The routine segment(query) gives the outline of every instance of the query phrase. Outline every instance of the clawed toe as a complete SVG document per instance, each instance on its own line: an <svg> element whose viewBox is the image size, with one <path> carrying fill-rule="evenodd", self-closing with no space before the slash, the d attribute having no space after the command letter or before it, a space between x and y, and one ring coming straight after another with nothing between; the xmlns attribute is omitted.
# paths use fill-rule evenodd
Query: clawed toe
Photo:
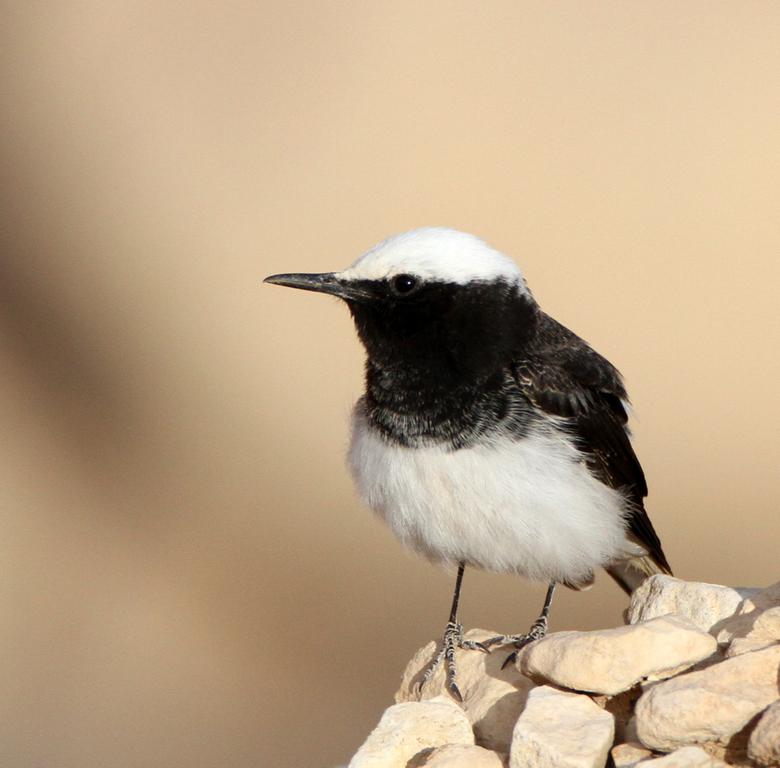
<svg viewBox="0 0 780 768"><path fill-rule="evenodd" d="M503 635L497 635L484 640L481 644L489 651L495 646L505 645L511 642L509 636Z"/></svg>
<svg viewBox="0 0 780 768"><path fill-rule="evenodd" d="M477 650L481 651L485 653L490 653L490 649L483 642L479 642L470 640L462 640L460 644L461 648L469 650Z"/></svg>
<svg viewBox="0 0 780 768"><path fill-rule="evenodd" d="M529 635L525 634L517 634L515 635L499 635L485 640L482 644L489 650L496 646L517 645L515 646L522 647L518 644L524 644Z"/></svg>
<svg viewBox="0 0 780 768"><path fill-rule="evenodd" d="M519 650L534 641L540 639L546 635L548 625L546 616L541 616L534 623L526 634L510 635L499 635L486 640L481 643L489 649L494 646L515 645L515 650L509 654L503 663L501 668L504 669L510 664L515 662L517 658Z"/></svg>
<svg viewBox="0 0 780 768"><path fill-rule="evenodd" d="M461 648L469 650L478 650L484 653L489 653L490 649L482 642L463 639L463 628L461 624L454 622L449 622L444 632L442 646L425 670L420 681L416 687L417 695L421 694L423 687L431 678L442 662L446 664L446 687L455 700L462 703L463 697L455 681L456 676L455 653L456 649Z"/></svg>
<svg viewBox="0 0 780 768"><path fill-rule="evenodd" d="M454 680L449 680L447 684L447 688L453 698L459 703L463 703L463 698L461 693L457 685Z"/></svg>
<svg viewBox="0 0 780 768"><path fill-rule="evenodd" d="M534 636L530 631L528 634L512 636L508 640L516 647L507 657L502 664L501 668L502 670L511 664L516 662L520 650L535 640L541 638Z"/></svg>
<svg viewBox="0 0 780 768"><path fill-rule="evenodd" d="M490 653L494 646L514 645L514 649L503 662L502 669L517 659L518 651L528 644L543 637L547 633L548 622L547 618L555 588L555 582L550 582L541 615L534 623L527 634L511 635L498 635L482 641L464 640L462 626L457 620L458 601L465 563L461 561L459 564L449 621L444 632L442 645L422 674L415 688L418 699L422 694L422 689L432 677L442 662L445 664L446 688L454 699L460 703L464 700L456 682L455 650L459 648Z"/></svg>

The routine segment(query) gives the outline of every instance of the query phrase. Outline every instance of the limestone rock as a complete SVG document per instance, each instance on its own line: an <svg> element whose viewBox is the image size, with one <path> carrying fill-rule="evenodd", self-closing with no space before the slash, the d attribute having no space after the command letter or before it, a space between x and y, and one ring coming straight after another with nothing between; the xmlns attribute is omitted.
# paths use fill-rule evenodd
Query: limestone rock
<svg viewBox="0 0 780 768"><path fill-rule="evenodd" d="M779 581L765 588L748 590L749 594L742 608L742 613L749 613L754 610L764 611L780 605L780 581Z"/></svg>
<svg viewBox="0 0 780 768"><path fill-rule="evenodd" d="M556 633L523 649L516 666L500 669L509 651L501 649L489 654L468 650L457 650L458 684L465 700L459 706L446 691L444 668L440 668L420 692L416 686L437 648L434 642L419 650L406 669L395 701L348 766L354 768L603 768L612 748L610 764L618 768L721 768L727 764L780 768L780 582L764 589L737 589L702 583L688 583L666 576L654 576L635 592L627 617L632 624L610 630ZM466 638L479 641L496 633L472 630ZM535 687L533 680L552 683ZM589 695L564 691L563 686Z"/></svg>
<svg viewBox="0 0 780 768"><path fill-rule="evenodd" d="M729 642L735 639L747 639L771 642L780 641L780 606L771 607L767 609L758 608L748 599L735 616L717 625L716 639L721 643Z"/></svg>
<svg viewBox="0 0 780 768"><path fill-rule="evenodd" d="M664 679L680 672L713 654L717 649L717 643L711 635L692 624L689 620L676 616L663 616L644 622L611 629L582 632L561 632L552 634L528 646L521 652L518 662L522 672L532 678L539 678L557 685L575 690L614 695L629 689L639 681Z"/></svg>
<svg viewBox="0 0 780 768"><path fill-rule="evenodd" d="M640 741L649 748L661 751L670 751L682 746L710 742L724 742L737 733L756 715L780 697L778 685L778 670L780 666L780 645L722 661L710 667L655 684L641 696L636 706L636 726Z"/></svg>
<svg viewBox="0 0 780 768"><path fill-rule="evenodd" d="M634 592L626 617L630 625L672 613L684 616L703 631L710 631L717 623L734 615L745 601L758 593L768 591L748 588L735 588L699 582L688 582L665 575L654 575L648 579Z"/></svg>
<svg viewBox="0 0 780 768"><path fill-rule="evenodd" d="M642 761L652 757L653 753L645 748L641 744L634 742L620 744L612 748L611 755L615 768L634 768Z"/></svg>
<svg viewBox="0 0 780 768"><path fill-rule="evenodd" d="M604 768L614 736L614 723L612 715L600 708L587 696L565 692L546 686L534 688L529 694L526 706L519 718L514 730L510 756L510 768Z"/></svg>
<svg viewBox="0 0 780 768"><path fill-rule="evenodd" d="M462 710L450 698L441 697L422 702L406 702L389 707L384 713L379 723L349 763L348 768L405 768L410 761L422 751L448 744L474 744L474 738L469 722Z"/></svg>
<svg viewBox="0 0 780 768"><path fill-rule="evenodd" d="M780 606L774 606L764 610L756 609L757 612L760 611L745 637L751 638L762 639L780 640ZM753 615L752 613L743 614L746 618ZM746 601L749 604L753 601Z"/></svg>
<svg viewBox="0 0 780 768"><path fill-rule="evenodd" d="M640 743L636 733L633 713L636 702L642 693L641 686L635 686L627 691L613 696L602 694L590 694L590 698L599 706L612 714L615 722L615 733L614 744Z"/></svg>
<svg viewBox="0 0 780 768"><path fill-rule="evenodd" d="M769 707L762 715L751 735L748 744L748 756L758 764L764 766L780 766L780 700Z"/></svg>
<svg viewBox="0 0 780 768"><path fill-rule="evenodd" d="M757 590L740 605L736 615L717 624L713 629L719 643L729 643L725 656L732 657L764 648L780 641L780 582L762 590Z"/></svg>
<svg viewBox="0 0 780 768"><path fill-rule="evenodd" d="M668 755L640 763L641 768L728 768L727 764L711 756L699 747L693 746L689 746L680 748Z"/></svg>
<svg viewBox="0 0 780 768"><path fill-rule="evenodd" d="M512 665L502 671L501 667L507 655L506 651L500 650L487 654L475 650L460 649L456 651L457 682L463 697L463 710L473 726L477 744L488 749L504 752L509 752L514 726L525 704L528 693L535 685ZM446 695L444 668L440 667L418 695L416 688L417 683L436 650L436 644L432 642L419 650L406 667L399 690L395 694L395 702L423 700L436 696ZM479 641L497 634L473 628L465 634L467 639Z"/></svg>
<svg viewBox="0 0 780 768"><path fill-rule="evenodd" d="M625 724L622 730L623 731L621 741L627 743L640 743L636 727L636 716L632 714Z"/></svg>
<svg viewBox="0 0 780 768"><path fill-rule="evenodd" d="M749 653L767 648L777 643L777 641L754 638L735 638L730 643L725 653L726 658L730 658L741 655L745 653Z"/></svg>
<svg viewBox="0 0 780 768"><path fill-rule="evenodd" d="M427 768L506 768L507 764L505 756L478 746L449 744L435 749L421 765Z"/></svg>

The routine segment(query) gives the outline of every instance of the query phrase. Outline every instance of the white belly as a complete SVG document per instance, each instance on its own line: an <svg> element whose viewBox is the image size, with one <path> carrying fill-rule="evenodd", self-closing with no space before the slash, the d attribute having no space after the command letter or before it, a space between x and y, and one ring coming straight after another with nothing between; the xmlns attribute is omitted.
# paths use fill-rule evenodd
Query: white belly
<svg viewBox="0 0 780 768"><path fill-rule="evenodd" d="M363 500L380 515L403 543L437 561L453 564L462 561L491 571L514 572L540 581L585 581L594 569L632 551L625 534L625 502L622 495L593 478L573 444L558 431L541 429L518 441L502 437L491 443L453 451L440 447L407 448L389 443L367 426L360 401L354 410L349 465Z"/></svg>

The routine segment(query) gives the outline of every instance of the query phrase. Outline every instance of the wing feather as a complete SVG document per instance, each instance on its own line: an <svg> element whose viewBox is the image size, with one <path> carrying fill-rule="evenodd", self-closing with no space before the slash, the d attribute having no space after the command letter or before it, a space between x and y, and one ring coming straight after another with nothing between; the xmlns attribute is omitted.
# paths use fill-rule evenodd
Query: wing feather
<svg viewBox="0 0 780 768"><path fill-rule="evenodd" d="M514 367L516 381L528 399L546 413L566 419L579 447L584 453L590 469L604 484L622 491L630 502L628 521L630 532L663 571L672 573L659 539L644 508L644 500L648 491L644 473L631 444L626 407L627 395L619 372L583 340L547 315L542 314L534 342L523 357Z"/></svg>

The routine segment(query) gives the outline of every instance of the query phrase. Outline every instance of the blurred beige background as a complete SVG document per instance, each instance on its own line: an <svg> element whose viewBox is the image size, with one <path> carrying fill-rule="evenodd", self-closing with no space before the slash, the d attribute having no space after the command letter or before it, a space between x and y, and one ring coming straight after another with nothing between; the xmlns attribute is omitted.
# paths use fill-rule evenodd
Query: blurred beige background
<svg viewBox="0 0 780 768"><path fill-rule="evenodd" d="M679 576L735 584L764 584L777 580L780 330L777 315L780 243L780 3L766 2L212 2L7 2L2 29L2 260L0 264L0 413L4 435L0 465L0 765L17 768L333 766L349 757L391 697L404 663L419 645L442 632L453 577L407 554L355 499L343 463L349 407L361 388L362 355L345 309L331 299L260 285L269 272L341 269L380 238L422 224L445 224L475 232L518 259L542 305L617 363L627 378L637 415L636 442L651 485L650 511ZM464 623L517 631L536 615L544 587L472 571L464 583ZM588 594L561 593L554 610L555 629L619 623L625 598L604 576Z"/></svg>

